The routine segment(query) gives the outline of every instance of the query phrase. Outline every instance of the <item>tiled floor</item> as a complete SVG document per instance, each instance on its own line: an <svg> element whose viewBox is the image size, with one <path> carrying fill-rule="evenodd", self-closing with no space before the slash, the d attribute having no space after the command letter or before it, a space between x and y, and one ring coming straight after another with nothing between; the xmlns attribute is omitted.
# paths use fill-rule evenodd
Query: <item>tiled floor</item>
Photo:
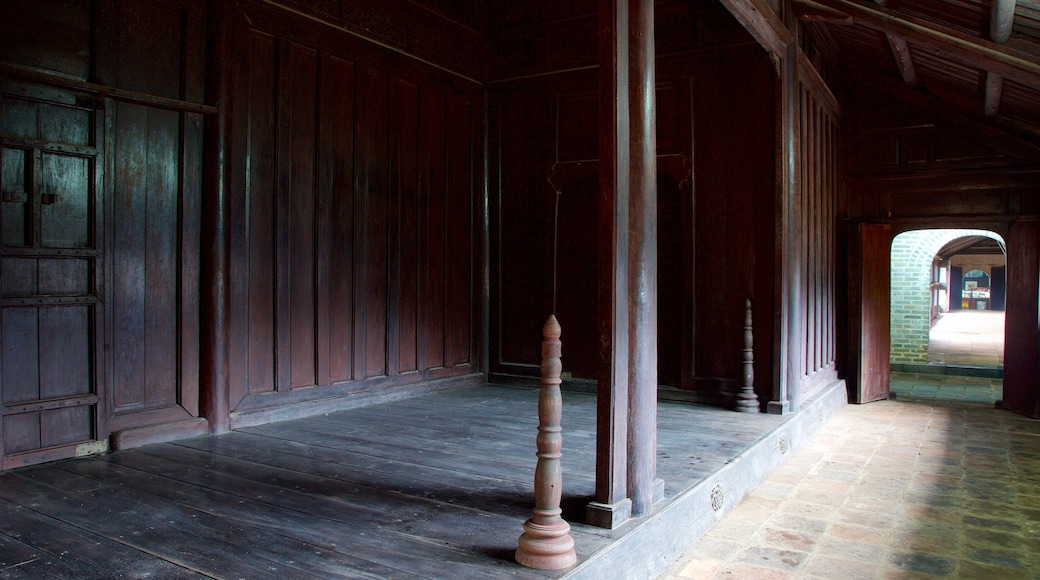
<svg viewBox="0 0 1040 580"><path fill-rule="evenodd" d="M1001 397L1000 379L900 373L893 373L891 385L897 399L846 407L819 432L812 444L797 453L764 481L750 496L703 535L661 578L666 579L912 579L919 578L1040 579L1040 422L994 408L993 402ZM973 352L972 341L954 336L954 350ZM960 364L977 365L987 362L965 355Z"/></svg>
<svg viewBox="0 0 1040 580"><path fill-rule="evenodd" d="M1004 343L1004 311L981 311L963 310L940 314L930 330L929 345L929 363L934 364L991 367L1003 367Z"/></svg>

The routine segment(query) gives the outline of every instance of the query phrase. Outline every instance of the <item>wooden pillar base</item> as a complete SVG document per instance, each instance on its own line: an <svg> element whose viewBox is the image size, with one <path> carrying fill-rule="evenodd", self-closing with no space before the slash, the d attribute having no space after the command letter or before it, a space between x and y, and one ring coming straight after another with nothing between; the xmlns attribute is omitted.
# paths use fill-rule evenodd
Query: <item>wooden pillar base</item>
<svg viewBox="0 0 1040 580"><path fill-rule="evenodd" d="M522 565L531 568L545 570L556 570L569 567L575 564L577 559L569 524L560 518L556 523L547 525L534 522L533 518L526 521L523 525L525 532L520 536L515 556L515 560Z"/></svg>
<svg viewBox="0 0 1040 580"><path fill-rule="evenodd" d="M625 498L613 504L606 504L598 502L590 502L586 507L586 519L585 524L607 529L615 529L631 518L632 508L632 504L630 498Z"/></svg>

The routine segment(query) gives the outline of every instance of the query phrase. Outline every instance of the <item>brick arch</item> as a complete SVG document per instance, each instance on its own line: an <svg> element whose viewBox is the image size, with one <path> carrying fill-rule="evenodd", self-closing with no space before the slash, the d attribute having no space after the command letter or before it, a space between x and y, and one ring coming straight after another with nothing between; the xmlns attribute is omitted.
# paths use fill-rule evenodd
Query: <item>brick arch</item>
<svg viewBox="0 0 1040 580"><path fill-rule="evenodd" d="M915 230L902 233L894 238L891 251L891 309L890 313L891 335L891 362L896 363L927 363L930 322L930 288L932 263L939 250L948 243L959 238L970 236L985 236L1003 243L1003 238L994 232L974 229L933 229L929 230Z"/></svg>

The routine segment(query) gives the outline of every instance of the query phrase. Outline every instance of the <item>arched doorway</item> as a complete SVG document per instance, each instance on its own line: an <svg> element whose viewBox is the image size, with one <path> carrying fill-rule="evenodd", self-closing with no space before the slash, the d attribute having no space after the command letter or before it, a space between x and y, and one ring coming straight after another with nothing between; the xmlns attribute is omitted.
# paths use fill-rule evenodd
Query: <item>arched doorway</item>
<svg viewBox="0 0 1040 580"><path fill-rule="evenodd" d="M893 239L891 251L891 301L890 320L892 369L915 372L934 372L936 367L1000 367L1003 363L1003 311L1005 299L1006 250L1003 238L992 231L961 229L929 229L903 232Z"/></svg>

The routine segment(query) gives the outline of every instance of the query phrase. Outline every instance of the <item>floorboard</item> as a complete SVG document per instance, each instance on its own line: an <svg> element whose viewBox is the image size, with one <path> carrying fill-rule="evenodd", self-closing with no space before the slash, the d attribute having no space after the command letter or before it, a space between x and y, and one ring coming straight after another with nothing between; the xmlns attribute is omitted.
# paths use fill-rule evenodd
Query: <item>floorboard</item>
<svg viewBox="0 0 1040 580"><path fill-rule="evenodd" d="M537 388L485 386L437 392L399 401L248 428L218 436L207 436L0 473L0 578L108 578L112 577L211 578L505 578L551 578L566 573L528 570L511 559L524 521L531 516L537 428ZM662 402L659 407L658 474L665 480L667 505L734 464L748 449L787 424L788 417L743 414L686 403ZM564 502L580 562L590 563L647 525L637 519L613 531L586 526L581 521L595 484L595 396L564 392Z"/></svg>

